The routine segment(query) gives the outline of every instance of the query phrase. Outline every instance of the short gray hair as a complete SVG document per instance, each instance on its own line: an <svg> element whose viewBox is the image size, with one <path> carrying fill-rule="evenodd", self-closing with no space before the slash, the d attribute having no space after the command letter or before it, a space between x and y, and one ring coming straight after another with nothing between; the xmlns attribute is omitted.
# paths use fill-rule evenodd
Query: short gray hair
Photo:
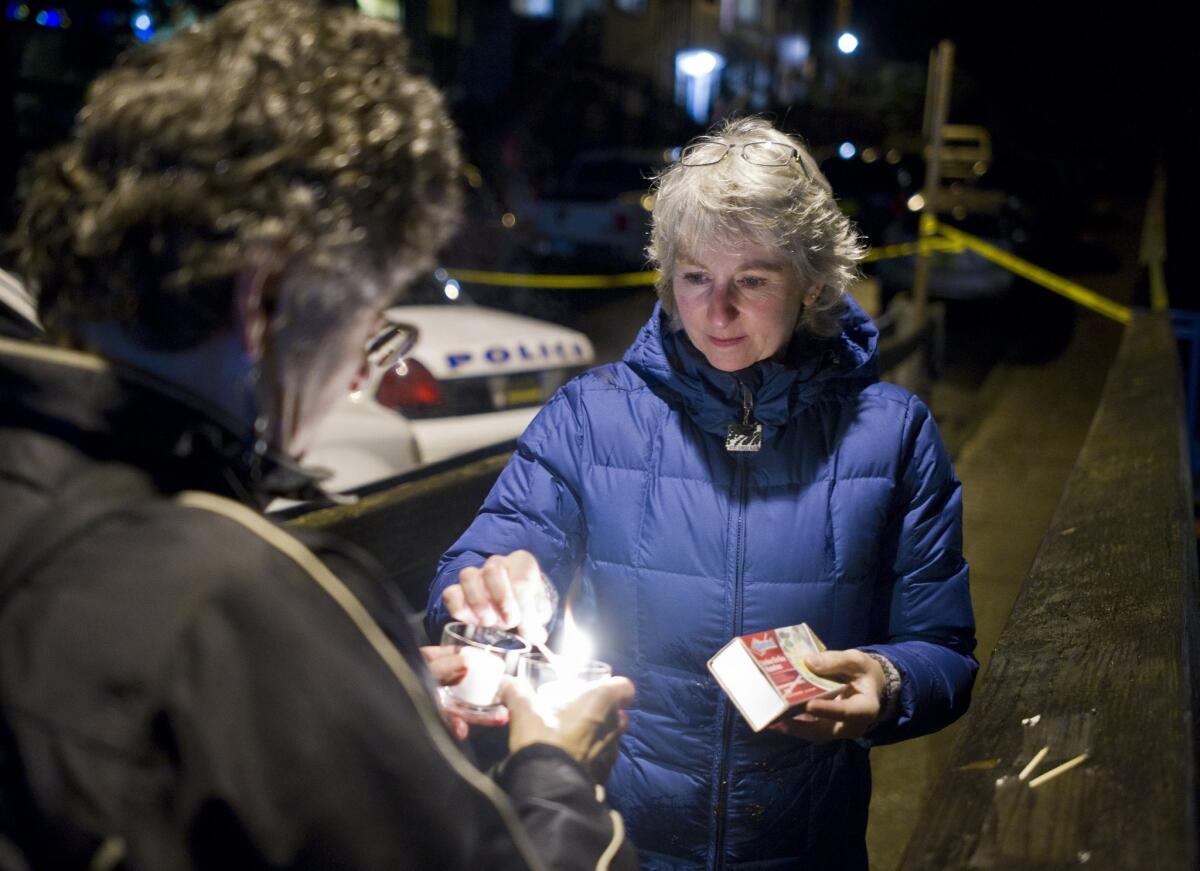
<svg viewBox="0 0 1200 871"><path fill-rule="evenodd" d="M803 290L815 285L821 289L815 301L804 308L799 327L817 336L834 336L841 331L839 320L846 310L845 291L858 274L856 264L866 252L862 238L834 201L831 188L802 141L782 132L760 116L727 120L688 146L699 149L766 141L776 142L796 148L800 158L782 166L760 166L731 153L711 165L686 166L676 161L655 179L651 237L646 254L660 274L655 287L667 313L676 318L673 284L674 263L683 254L694 254L711 244L736 245L749 240L784 252Z"/></svg>

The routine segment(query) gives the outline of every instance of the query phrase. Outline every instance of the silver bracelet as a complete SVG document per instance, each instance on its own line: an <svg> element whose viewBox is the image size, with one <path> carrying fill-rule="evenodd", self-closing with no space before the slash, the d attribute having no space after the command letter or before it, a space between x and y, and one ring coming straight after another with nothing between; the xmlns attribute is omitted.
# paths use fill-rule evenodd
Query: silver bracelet
<svg viewBox="0 0 1200 871"><path fill-rule="evenodd" d="M900 693L902 680L900 673L894 664L884 655L871 651L865 651L867 655L878 662L884 674L884 684L880 691L880 713L876 724L888 723L896 718L899 712Z"/></svg>

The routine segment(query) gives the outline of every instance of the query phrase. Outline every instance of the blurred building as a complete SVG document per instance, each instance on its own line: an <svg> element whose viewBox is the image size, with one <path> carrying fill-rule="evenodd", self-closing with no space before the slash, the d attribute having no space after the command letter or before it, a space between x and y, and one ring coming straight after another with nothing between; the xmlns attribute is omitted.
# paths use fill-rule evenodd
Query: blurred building
<svg viewBox="0 0 1200 871"><path fill-rule="evenodd" d="M880 140L879 126L904 126L904 112L919 119L924 67L890 67L867 51L850 60L836 53L837 28L850 18L850 0L322 0L400 22L408 37L416 60L446 92L470 153L488 179L515 179L513 185L536 192L554 184L574 156L589 149L668 148L682 143L719 117L762 111L819 145L850 137ZM9 132L0 148L0 196L10 205L25 157L65 136L89 80L127 46L161 37L224 4L222 0L1 0L0 126ZM0 214L0 231L8 225L12 209ZM911 107L896 113L888 105Z"/></svg>
<svg viewBox="0 0 1200 871"><path fill-rule="evenodd" d="M807 107L819 107L824 43L832 46L832 12L826 9L834 0L421 0L401 0L399 13L416 51L449 94L473 155L487 169L490 154L518 153L533 186L560 176L573 155L585 150L603 148L664 147L680 144L716 119L733 113L768 112L786 125L809 132Z"/></svg>
<svg viewBox="0 0 1200 871"><path fill-rule="evenodd" d="M434 0L406 0L401 13L417 51L427 57L440 82L463 100L493 99L522 79L523 68L554 74L554 80L540 79L538 90L589 109L593 99L607 103L605 110L617 109L622 121L615 133L636 135L646 144L643 134L653 112L664 103L679 106L699 126L728 111L758 111L806 99L814 74L811 2L784 0ZM710 98L689 109L679 58L705 52L715 65ZM609 137L613 134L611 119L605 119Z"/></svg>

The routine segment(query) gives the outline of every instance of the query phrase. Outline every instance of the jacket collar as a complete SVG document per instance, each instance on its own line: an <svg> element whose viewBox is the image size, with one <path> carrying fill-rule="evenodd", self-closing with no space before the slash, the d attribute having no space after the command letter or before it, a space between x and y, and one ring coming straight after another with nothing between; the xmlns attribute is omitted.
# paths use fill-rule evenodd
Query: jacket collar
<svg viewBox="0 0 1200 871"><path fill-rule="evenodd" d="M704 431L724 436L730 423L740 418L742 411L742 383L749 387L754 398L754 417L768 429L783 426L823 396L849 395L878 380L877 329L853 298L846 297L849 309L842 319L842 333L831 339L819 339L800 332L794 335L783 361L766 360L733 374L714 369L681 330L671 330L669 318L658 304L623 359L661 396L682 406Z"/></svg>
<svg viewBox="0 0 1200 871"><path fill-rule="evenodd" d="M31 342L0 338L0 389L6 400L0 407L0 422L37 430L74 444L94 459L125 462L148 471L165 493L194 488L219 493L263 509L274 496L306 500L323 495L316 475L275 450L255 454L253 433L210 403L148 373L94 355Z"/></svg>

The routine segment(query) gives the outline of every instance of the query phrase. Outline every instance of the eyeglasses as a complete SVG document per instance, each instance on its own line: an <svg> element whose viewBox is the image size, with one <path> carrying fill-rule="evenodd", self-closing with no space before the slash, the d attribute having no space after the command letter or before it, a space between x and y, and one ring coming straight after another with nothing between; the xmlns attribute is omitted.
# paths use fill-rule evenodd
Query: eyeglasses
<svg viewBox="0 0 1200 871"><path fill-rule="evenodd" d="M763 166L786 166L794 160L798 163L806 177L811 179L808 168L805 163L798 148L784 143L773 141L760 141L734 144L715 141L706 141L689 145L682 151L679 161L683 166L706 166L718 163L734 150L745 160L753 164Z"/></svg>
<svg viewBox="0 0 1200 871"><path fill-rule="evenodd" d="M370 366L381 369L390 367L395 365L412 351L419 336L419 331L414 325L389 321L365 344L365 356Z"/></svg>

